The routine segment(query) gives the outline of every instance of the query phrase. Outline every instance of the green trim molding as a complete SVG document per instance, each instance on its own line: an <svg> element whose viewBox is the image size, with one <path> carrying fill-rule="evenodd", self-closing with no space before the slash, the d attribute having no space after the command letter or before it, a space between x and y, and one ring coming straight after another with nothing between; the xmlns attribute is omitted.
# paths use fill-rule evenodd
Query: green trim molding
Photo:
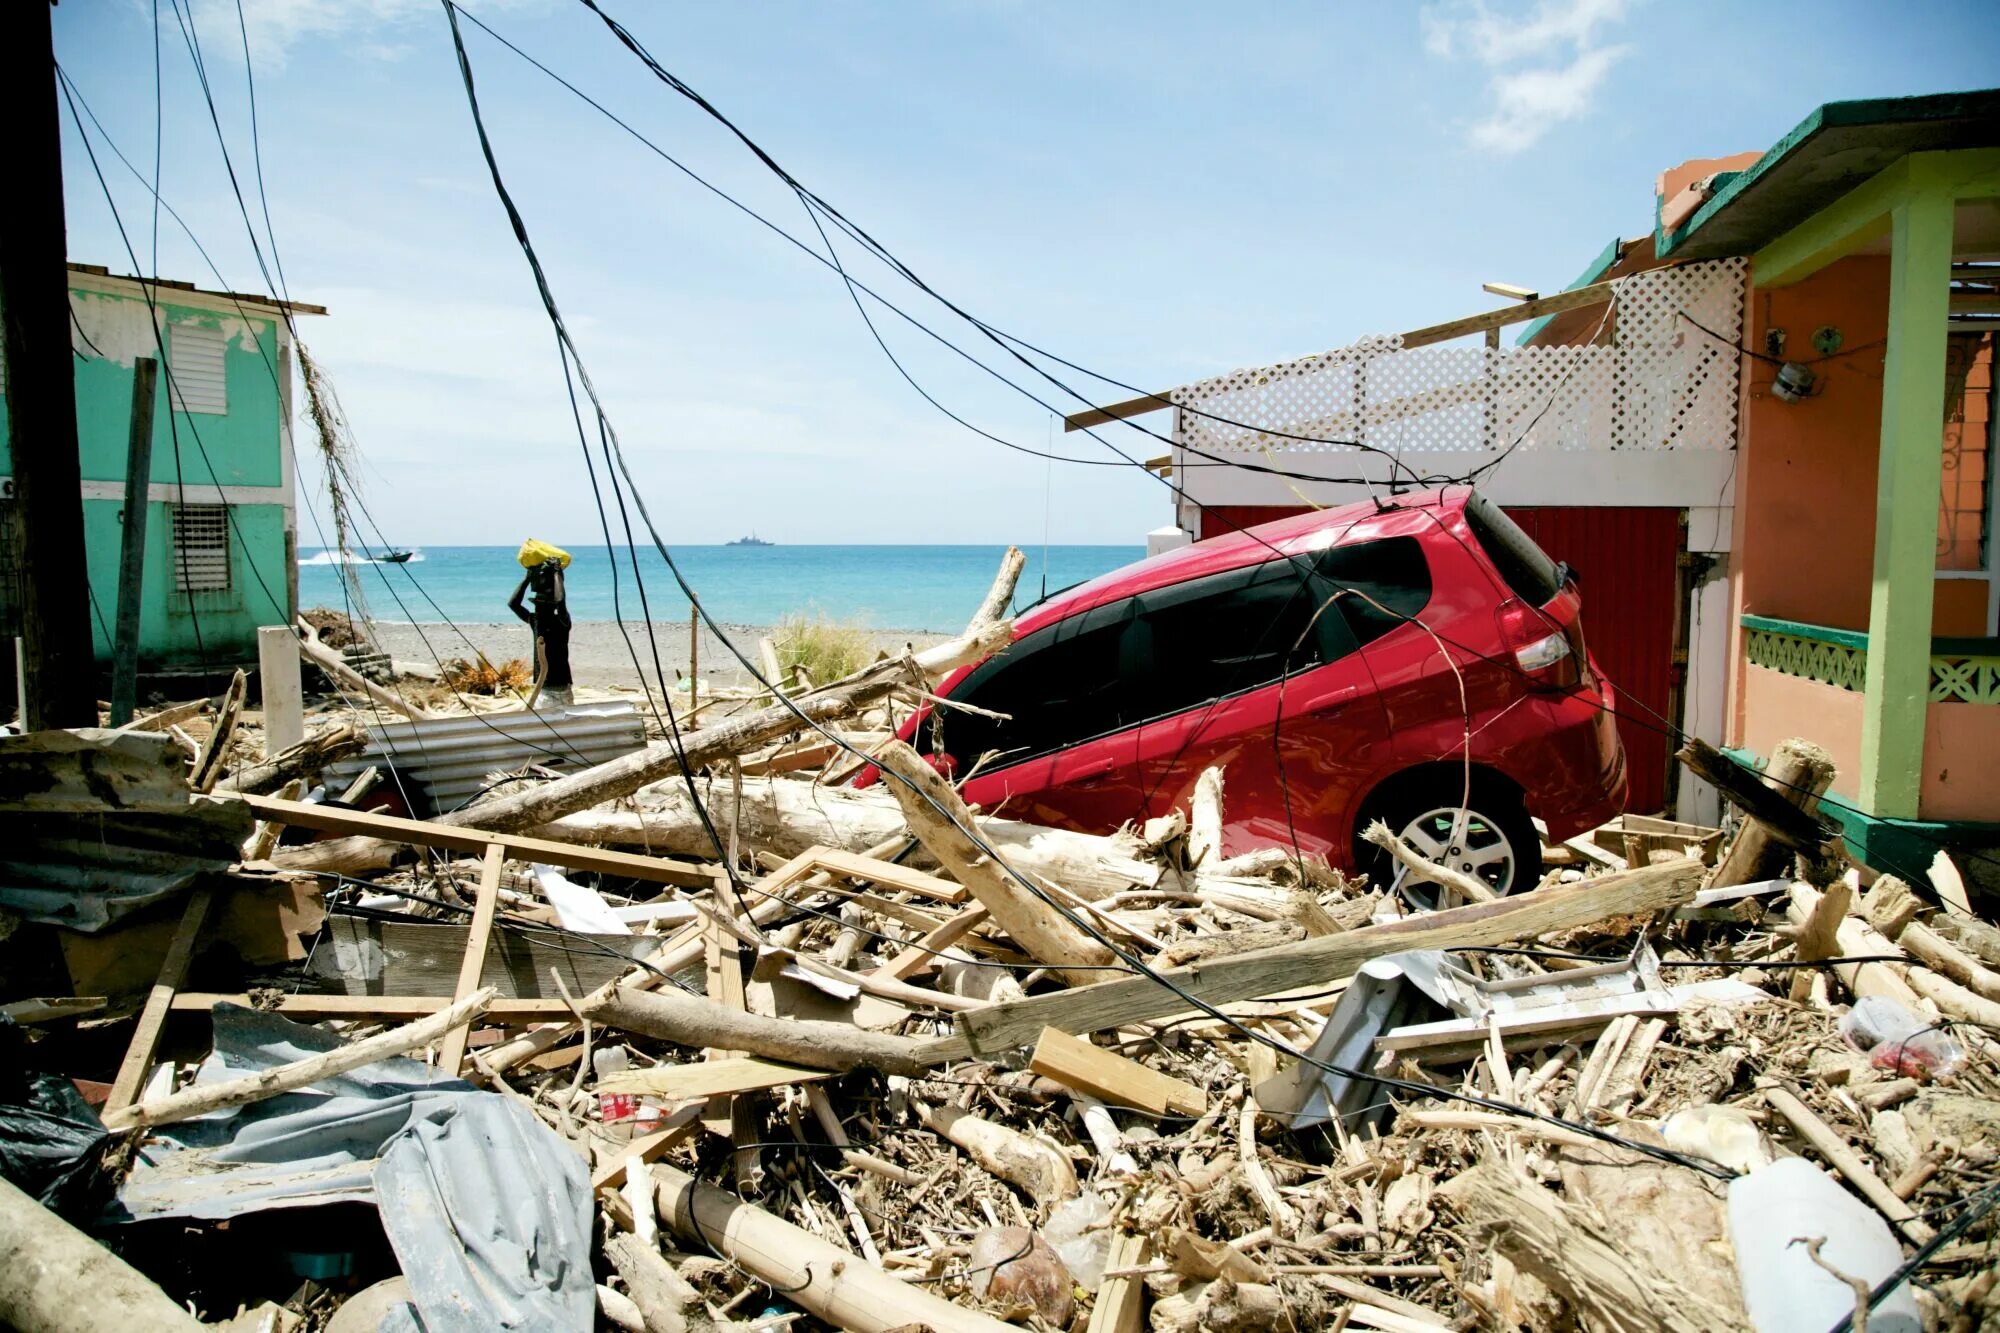
<svg viewBox="0 0 2000 1333"><path fill-rule="evenodd" d="M1989 853L2000 844L2000 824L1965 821L1947 821L1886 818L1870 814L1842 796L1829 792L1822 800L1818 812L1840 827L1841 835L1855 859L1875 869L1918 884L1927 883L1927 872L1939 849L1948 850L1961 857L1974 852ZM1743 766L1761 772L1764 760L1751 750L1726 747L1722 753Z"/></svg>
<svg viewBox="0 0 2000 1333"><path fill-rule="evenodd" d="M2000 90L1988 89L1897 98L1833 102L1816 108L1747 169L1718 184L1710 198L1676 230L1667 232L1656 224L1656 256L1698 259L1751 253L1909 153L1987 147L2000 142Z"/></svg>
<svg viewBox="0 0 2000 1333"><path fill-rule="evenodd" d="M1746 654L1750 664L1859 693L1863 692L1869 639L1866 633L1746 614L1740 620L1746 632ZM2000 639L1967 639L1933 638L1929 667L1929 701L2000 705Z"/></svg>

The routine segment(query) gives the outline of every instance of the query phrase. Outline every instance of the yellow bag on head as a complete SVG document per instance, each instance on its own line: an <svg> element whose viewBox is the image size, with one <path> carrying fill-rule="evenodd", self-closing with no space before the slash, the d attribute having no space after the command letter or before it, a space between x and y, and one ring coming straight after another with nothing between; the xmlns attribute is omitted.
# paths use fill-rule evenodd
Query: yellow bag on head
<svg viewBox="0 0 2000 1333"><path fill-rule="evenodd" d="M559 568L567 568L573 558L569 553L549 543L531 538L523 542L517 557L520 565L531 569L551 560L555 561Z"/></svg>

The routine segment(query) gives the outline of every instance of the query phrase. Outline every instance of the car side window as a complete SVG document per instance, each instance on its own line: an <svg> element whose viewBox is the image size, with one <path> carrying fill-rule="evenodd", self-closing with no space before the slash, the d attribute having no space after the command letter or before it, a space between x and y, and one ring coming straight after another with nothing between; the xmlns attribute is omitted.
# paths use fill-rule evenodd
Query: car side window
<svg viewBox="0 0 2000 1333"><path fill-rule="evenodd" d="M1320 609L1334 590L1308 575L1309 565L1289 557L1141 594L1133 636L1137 642L1128 682L1136 709L1149 721L1274 682L1287 674L1336 660L1356 648L1347 620L1336 608Z"/></svg>
<svg viewBox="0 0 2000 1333"><path fill-rule="evenodd" d="M1002 764L1030 758L1116 730L1137 720L1129 716L1128 697L1121 678L1121 646L1134 610L1133 599L1122 599L1029 634L975 669L951 693L954 700L1009 717L1003 720L946 708L933 710L929 726L940 728L946 750L962 771L988 751L1000 751ZM934 734L919 734L919 749L934 743Z"/></svg>
<svg viewBox="0 0 2000 1333"><path fill-rule="evenodd" d="M1316 559L1316 576L1331 588L1347 588L1360 595L1341 596L1338 603L1358 645L1366 645L1417 615L1430 603L1434 585L1421 542L1415 537L1391 537L1372 542L1330 549Z"/></svg>

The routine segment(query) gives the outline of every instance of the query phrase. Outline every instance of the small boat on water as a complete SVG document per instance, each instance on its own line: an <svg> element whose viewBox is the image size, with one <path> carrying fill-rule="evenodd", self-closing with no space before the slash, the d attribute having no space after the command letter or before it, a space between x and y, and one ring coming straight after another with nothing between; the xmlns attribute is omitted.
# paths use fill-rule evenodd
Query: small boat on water
<svg viewBox="0 0 2000 1333"><path fill-rule="evenodd" d="M739 547L772 547L775 543L760 538L754 533L744 536L727 543L726 546Z"/></svg>
<svg viewBox="0 0 2000 1333"><path fill-rule="evenodd" d="M380 562L401 564L409 562L416 553L412 550L391 550L382 554L379 558Z"/></svg>

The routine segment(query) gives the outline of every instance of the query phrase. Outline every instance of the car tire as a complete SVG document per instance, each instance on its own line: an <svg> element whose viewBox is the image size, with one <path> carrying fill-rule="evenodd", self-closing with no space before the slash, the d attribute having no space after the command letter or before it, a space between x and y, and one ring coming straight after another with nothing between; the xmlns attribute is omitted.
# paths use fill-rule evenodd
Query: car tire
<svg viewBox="0 0 2000 1333"><path fill-rule="evenodd" d="M1475 774L1462 838L1452 844L1453 818L1465 799L1463 776L1428 772L1401 781L1393 780L1369 800L1356 827L1356 866L1374 886L1385 888L1396 882L1397 868L1386 851L1362 841L1358 835L1378 818L1427 858L1476 875L1502 895L1531 890L1541 877L1541 842L1519 792L1504 781ZM1405 880L1402 892L1418 907L1436 906L1436 886Z"/></svg>

